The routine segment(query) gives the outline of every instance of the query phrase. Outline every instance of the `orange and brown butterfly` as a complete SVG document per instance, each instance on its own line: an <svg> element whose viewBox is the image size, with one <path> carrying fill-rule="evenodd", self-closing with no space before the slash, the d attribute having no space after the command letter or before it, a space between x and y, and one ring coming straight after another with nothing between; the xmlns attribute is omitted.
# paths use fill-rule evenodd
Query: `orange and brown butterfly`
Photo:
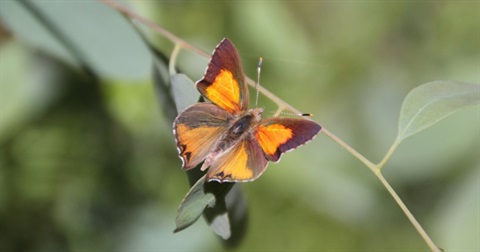
<svg viewBox="0 0 480 252"><path fill-rule="evenodd" d="M173 124L175 138L184 171L191 169L203 162L201 170L209 169L206 174L206 181L233 182L242 182L251 181L257 178L265 171L269 161L278 162L282 154L306 143L315 137L321 129L320 125L312 121L299 118L289 118L273 117L261 119L263 108L248 109L249 99L249 93L239 54L234 45L228 38L224 38L215 49L205 74L203 78L196 83L196 87L203 96L208 99L211 103L202 102L192 105L178 115Z"/></svg>

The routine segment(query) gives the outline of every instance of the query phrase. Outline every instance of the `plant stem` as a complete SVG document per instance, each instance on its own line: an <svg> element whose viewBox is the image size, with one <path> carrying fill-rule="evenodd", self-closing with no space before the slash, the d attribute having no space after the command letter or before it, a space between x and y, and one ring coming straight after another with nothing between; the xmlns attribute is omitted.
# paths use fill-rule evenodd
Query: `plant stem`
<svg viewBox="0 0 480 252"><path fill-rule="evenodd" d="M388 182L383 176L381 172L382 167L388 160L391 156L398 145L400 141L396 140L392 145L387 153L380 163L377 166L363 156L350 146L337 137L333 134L324 128L323 127L322 132L334 141L344 148L358 159L368 167L376 176L381 182L402 210L412 224L420 235L424 240L429 247L431 251L435 251L438 252L443 250L438 248L415 218L395 191Z"/></svg>
<svg viewBox="0 0 480 252"><path fill-rule="evenodd" d="M412 214L392 187L390 185L386 179L383 176L380 171L380 169L379 169L375 172L374 172L377 177L388 191L402 210L407 217L418 232L430 249L432 251L438 252L443 251L439 248L438 248L425 231Z"/></svg>
<svg viewBox="0 0 480 252"><path fill-rule="evenodd" d="M414 217L400 198L381 173L382 168L392 155L399 143L397 140L396 140L380 163L376 165L363 156L350 146L325 128L322 128L322 132L328 137L344 148L369 168L374 173L397 203L404 213L432 251L441 251L433 242L418 222ZM107 5L117 10L127 16L147 26L153 30L161 34L171 41L176 44L176 49L180 48L184 48L193 52L200 56L207 58L211 58L210 54L192 45L176 36L172 33L149 20L142 17L112 0L99 0ZM294 113L300 114L301 112L272 93L260 85L258 88L260 93L261 93L278 105L280 111L286 109ZM246 81L250 86L255 87L255 81L247 77L246 76Z"/></svg>
<svg viewBox="0 0 480 252"><path fill-rule="evenodd" d="M381 162L377 164L377 168L380 172L386 163L390 158L398 146L400 142L397 138L392 145L384 157L381 161Z"/></svg>
<svg viewBox="0 0 480 252"><path fill-rule="evenodd" d="M377 169L377 166L362 155L359 153L354 149L339 138L325 128L322 128L322 132L327 136L344 148L368 167L371 171L375 173Z"/></svg>
<svg viewBox="0 0 480 252"><path fill-rule="evenodd" d="M175 67L177 58L179 54L181 48L180 44L175 44L175 46L172 52L170 57L169 68L169 74L172 76L177 73L176 72Z"/></svg>

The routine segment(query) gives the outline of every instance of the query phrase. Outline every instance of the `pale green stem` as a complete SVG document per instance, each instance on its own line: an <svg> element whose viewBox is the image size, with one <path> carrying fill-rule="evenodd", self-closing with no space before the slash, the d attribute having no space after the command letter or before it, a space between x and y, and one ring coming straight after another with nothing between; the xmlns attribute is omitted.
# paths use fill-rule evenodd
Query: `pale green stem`
<svg viewBox="0 0 480 252"><path fill-rule="evenodd" d="M339 138L323 127L321 132L330 138L344 148L368 167L372 172L376 173L377 166L362 155L350 146L344 142Z"/></svg>
<svg viewBox="0 0 480 252"><path fill-rule="evenodd" d="M175 67L177 58L181 48L181 45L179 44L175 44L175 46L172 52L170 57L169 68L169 72L170 76L172 76L177 73L176 72Z"/></svg>
<svg viewBox="0 0 480 252"><path fill-rule="evenodd" d="M385 156L384 157L381 161L381 162L377 164L377 168L380 172L386 163L390 158L400 143L399 139L397 138L389 149Z"/></svg>
<svg viewBox="0 0 480 252"><path fill-rule="evenodd" d="M375 172L374 172L377 177L388 191L402 210L407 217L418 232L430 249L431 251L440 252L442 251L439 247L438 248L425 231L412 214L388 182L383 176L380 171L380 169L379 169Z"/></svg>

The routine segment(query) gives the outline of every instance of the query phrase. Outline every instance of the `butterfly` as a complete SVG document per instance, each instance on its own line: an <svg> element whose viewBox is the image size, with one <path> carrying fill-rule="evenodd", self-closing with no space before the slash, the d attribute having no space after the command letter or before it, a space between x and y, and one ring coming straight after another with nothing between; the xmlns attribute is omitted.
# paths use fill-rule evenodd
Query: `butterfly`
<svg viewBox="0 0 480 252"><path fill-rule="evenodd" d="M231 182L245 182L255 180L265 171L269 161L278 162L283 153L294 149L313 139L321 131L321 126L310 120L299 118L291 118L273 117L262 119L263 108L256 108L248 109L249 99L249 92L239 54L235 46L228 38L224 38L217 46L214 51L203 78L196 82L196 87L203 96L212 103L200 102L187 108L176 117L173 124L174 135L183 170L190 170L202 162L201 171L208 169L206 176L206 181Z"/></svg>

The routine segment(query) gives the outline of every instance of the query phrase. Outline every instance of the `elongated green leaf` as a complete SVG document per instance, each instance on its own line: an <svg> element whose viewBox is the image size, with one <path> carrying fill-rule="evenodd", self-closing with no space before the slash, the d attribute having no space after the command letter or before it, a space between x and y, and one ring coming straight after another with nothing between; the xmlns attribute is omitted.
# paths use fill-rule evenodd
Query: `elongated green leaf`
<svg viewBox="0 0 480 252"><path fill-rule="evenodd" d="M210 191L217 192L214 206L205 208L203 212L204 217L207 223L213 231L223 239L224 244L228 247L233 247L239 244L244 235L247 219L247 203L241 189L241 185L237 183L222 183L224 184L214 182L205 184L205 191ZM190 184L194 185L199 179L203 179L205 172L200 170L198 167L187 172Z"/></svg>
<svg viewBox="0 0 480 252"><path fill-rule="evenodd" d="M221 183L213 182L205 183L205 175L193 185L182 202L177 212L176 221L176 228L174 232L180 231L188 227L194 223L202 214L207 206L212 207L216 206L216 202L220 199L222 201L235 183Z"/></svg>
<svg viewBox="0 0 480 252"><path fill-rule="evenodd" d="M191 105L195 103L199 100L200 94L195 87L193 81L184 74L174 74L176 75L171 76L172 90L172 94L175 101L176 107L179 113L184 110Z"/></svg>
<svg viewBox="0 0 480 252"><path fill-rule="evenodd" d="M204 216L211 229L224 240L228 240L231 236L232 233L231 228L229 215L226 204L225 199L221 198L222 199L217 199L216 203L214 207L205 209Z"/></svg>
<svg viewBox="0 0 480 252"><path fill-rule="evenodd" d="M104 77L116 78L143 79L148 76L150 55L147 49L126 19L115 11L98 1L45 1L23 0L1 0L0 5L0 16L5 25L13 32L16 37L32 47L39 48L54 55L75 66L88 65L97 73Z"/></svg>
<svg viewBox="0 0 480 252"><path fill-rule="evenodd" d="M480 103L480 85L455 81L436 81L427 83L413 89L406 97L402 105L399 122L399 130L397 138L399 142L406 138L423 130L449 115L457 111Z"/></svg>
<svg viewBox="0 0 480 252"><path fill-rule="evenodd" d="M146 46L149 50L152 55L153 59L152 74L153 82L155 89L156 96L161 108L168 120L170 125L172 124L174 120L178 113L175 102L171 93L171 80L169 72L169 64L170 62L167 56L161 51L151 44L140 28L131 21L132 26L142 41Z"/></svg>
<svg viewBox="0 0 480 252"><path fill-rule="evenodd" d="M205 177L204 176L196 182L191 188L182 202L177 212L176 221L176 228L173 232L177 232L182 230L193 224L201 215L207 205L213 205L215 202L215 198L213 193L207 193L204 191Z"/></svg>
<svg viewBox="0 0 480 252"><path fill-rule="evenodd" d="M177 115L176 107L175 103L171 94L171 85L169 76L168 71L168 59L162 54L158 51L155 51L154 56L152 71L153 83L155 88L156 94L158 100L162 110L169 121L170 126Z"/></svg>
<svg viewBox="0 0 480 252"><path fill-rule="evenodd" d="M204 213L207 220L212 230L223 238L225 246L232 248L238 245L244 236L246 228L247 218L247 203L241 189L241 184L236 183L224 199L217 199L217 203L214 209L207 208ZM223 215L219 208L216 212L217 205L226 207L227 211ZM212 215L213 211L216 215Z"/></svg>

